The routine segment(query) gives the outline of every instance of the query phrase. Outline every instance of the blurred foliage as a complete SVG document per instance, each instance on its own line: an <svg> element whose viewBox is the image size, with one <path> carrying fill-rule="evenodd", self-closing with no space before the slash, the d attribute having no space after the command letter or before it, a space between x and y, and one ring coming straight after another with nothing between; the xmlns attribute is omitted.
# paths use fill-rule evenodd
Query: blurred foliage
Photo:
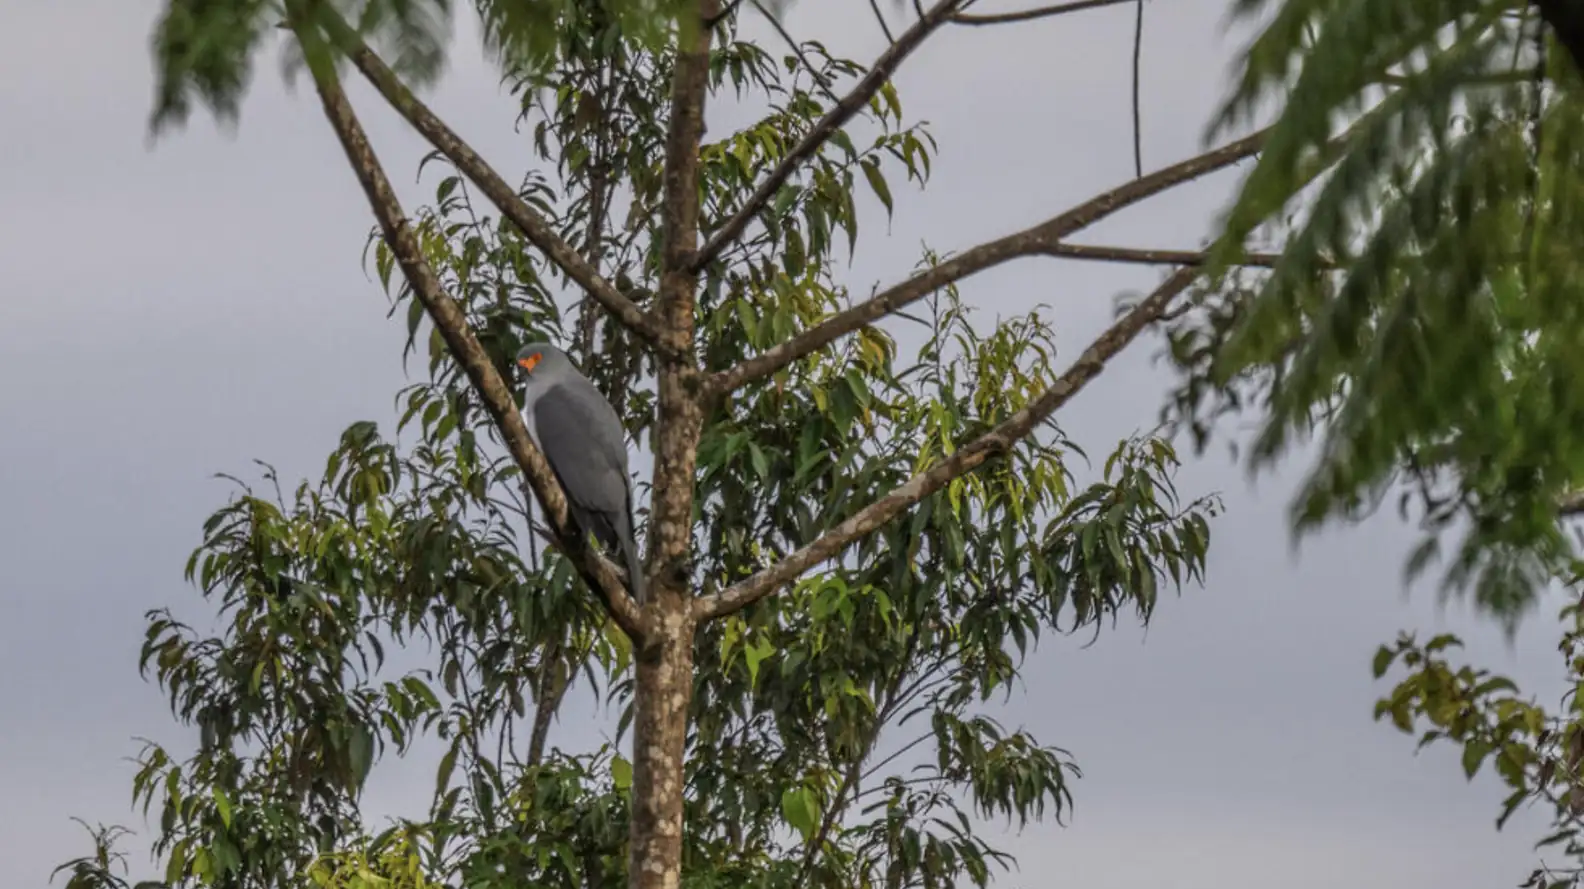
<svg viewBox="0 0 1584 889"><path fill-rule="evenodd" d="M424 378L398 393L395 438L370 421L349 425L318 478L283 487L270 467L209 519L187 572L219 615L212 632L151 612L142 660L201 743L184 759L152 741L141 752L133 797L153 820L163 886L231 888L606 887L624 882L631 769L617 738L596 750L562 751L548 741L561 702L574 691L608 703L625 733L632 709L631 650L556 551L541 551L522 483L474 394L376 238L367 257L408 331L406 355L425 362ZM1179 460L1166 440L1146 436L1119 442L1090 483L1079 484L1068 463L1083 452L1049 428L945 489L790 588L701 631L688 753L684 880L687 887L985 887L1010 859L980 836L983 818L1023 823L1066 815L1077 770L1066 752L991 719L994 699L1012 694L1026 656L1047 633L1098 632L1125 612L1148 620L1162 590L1202 580L1214 499L1181 500L1171 482ZM900 319L923 343L903 351L891 333L870 327L742 389L709 417L699 453L694 580L698 593L712 593L809 540L1021 408L1056 378L1054 333L1040 309L980 330L955 290L942 290ZM534 163L520 193L640 304L656 286L660 175L670 62L603 5L565 3L549 67L507 65ZM759 353L849 303L834 273L857 246L861 216L891 209L901 182L926 183L935 145L888 86L786 184L742 239L706 270L697 307L699 361L715 370ZM501 370L525 340L561 341L615 404L639 446L653 423L652 369L644 352L527 245L516 229L478 207L466 182L440 168L434 203L414 213L425 252ZM711 90L763 108L762 118L702 148L705 219L725 220L829 107L826 84L862 73L813 41L781 56L737 38L731 21L713 51ZM431 808L378 829L362 811L362 790L383 761L434 755ZM122 886L113 830L95 834L96 854L65 865L70 889Z"/></svg>
<svg viewBox="0 0 1584 889"><path fill-rule="evenodd" d="M1577 548L1558 523L1560 499L1584 485L1584 310L1576 275L1584 218L1580 211L1584 85L1567 55L1551 44L1532 5L1514 0L1282 0L1238 0L1239 16L1264 15L1265 25L1243 55L1240 78L1216 128L1238 127L1275 101L1281 108L1264 150L1224 220L1210 272L1227 285L1176 330L1172 351L1187 375L1173 408L1203 438L1217 415L1257 407L1266 417L1251 450L1254 466L1268 465L1308 438L1319 439L1318 458L1292 507L1299 531L1371 511L1393 493L1428 533L1406 568L1414 576L1444 555L1446 592L1471 591L1478 605L1512 624L1556 573L1570 570ZM1236 267L1252 237L1273 240L1282 252L1273 270L1258 273ZM1462 539L1444 546L1454 527Z"/></svg>

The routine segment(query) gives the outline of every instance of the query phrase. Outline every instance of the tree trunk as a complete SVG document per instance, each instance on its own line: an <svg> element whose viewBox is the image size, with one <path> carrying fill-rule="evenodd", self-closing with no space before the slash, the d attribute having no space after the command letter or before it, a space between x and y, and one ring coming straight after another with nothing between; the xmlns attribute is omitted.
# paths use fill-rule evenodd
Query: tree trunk
<svg viewBox="0 0 1584 889"><path fill-rule="evenodd" d="M693 621L687 616L687 601L674 599L668 603L682 608L662 618L656 638L637 654L636 667L636 711L634 723L632 806L628 884L631 889L677 889L680 883L682 846L685 743L693 684Z"/></svg>
<svg viewBox="0 0 1584 889"><path fill-rule="evenodd" d="M679 20L676 65L673 73L662 204L663 259L655 310L660 327L673 337L680 354L660 357L658 377L658 420L650 530L648 631L637 654L633 751L632 821L629 839L629 889L677 889L681 881L685 739L693 682L692 648L696 626L690 564L697 446L703 426L699 374L693 353L694 315L698 276L692 269L699 233L699 148L704 128L704 108L709 82L710 22L718 9L717 0L698 0L697 6L684 11Z"/></svg>

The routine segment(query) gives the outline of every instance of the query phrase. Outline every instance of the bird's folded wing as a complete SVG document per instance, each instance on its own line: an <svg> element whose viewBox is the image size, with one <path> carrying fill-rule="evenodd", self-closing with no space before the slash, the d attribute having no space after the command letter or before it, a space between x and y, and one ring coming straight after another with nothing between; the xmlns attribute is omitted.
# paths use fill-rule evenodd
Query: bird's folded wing
<svg viewBox="0 0 1584 889"><path fill-rule="evenodd" d="M580 392L572 387L562 385L553 387L539 395L532 407L535 428L541 449L569 499L581 510L611 514L622 514L626 512L628 481L625 470L625 443L619 422L598 391Z"/></svg>

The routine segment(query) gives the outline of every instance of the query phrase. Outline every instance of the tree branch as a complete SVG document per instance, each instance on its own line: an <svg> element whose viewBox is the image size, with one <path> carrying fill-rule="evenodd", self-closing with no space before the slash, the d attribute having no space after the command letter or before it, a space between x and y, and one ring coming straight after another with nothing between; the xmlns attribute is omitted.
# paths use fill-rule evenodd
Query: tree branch
<svg viewBox="0 0 1584 889"><path fill-rule="evenodd" d="M931 8L913 25L901 34L876 60L868 72L851 91L826 113L757 188L738 211L710 237L694 258L691 267L697 273L742 235L755 216L763 210L802 163L817 153L833 134L851 120L895 73L905 59L935 31L949 20L963 0L937 0L936 5Z"/></svg>
<svg viewBox="0 0 1584 889"><path fill-rule="evenodd" d="M326 14L335 37L360 73L423 137L456 165L524 235L527 239L587 293L606 308L620 322L660 348L676 351L677 347L665 334L661 326L599 273L598 268L571 246L471 147L432 112L337 14Z"/></svg>
<svg viewBox="0 0 1584 889"><path fill-rule="evenodd" d="M621 580L626 574L586 542L585 536L574 532L569 522L565 495L544 458L531 441L510 390L473 333L460 307L449 297L423 255L422 248L332 66L312 52L313 37L302 29L294 29L299 41L309 44L304 53L326 116L334 130L363 189L384 236L409 283L455 359L461 365L501 433L512 456L533 489L563 549L568 553L590 587L601 595L615 621L634 639L644 639L644 620Z"/></svg>
<svg viewBox="0 0 1584 889"><path fill-rule="evenodd" d="M568 668L562 661L563 651L562 643L558 640L545 647L539 666L540 674L534 691L535 699L535 714L531 729L526 765L536 766L542 763L550 725L570 684L570 677L562 672Z"/></svg>
<svg viewBox="0 0 1584 889"><path fill-rule="evenodd" d="M895 40L886 22L883 14L878 5L878 0L869 0L870 7L882 32L886 39L888 45L894 44Z"/></svg>
<svg viewBox="0 0 1584 889"><path fill-rule="evenodd" d="M1077 0L1077 2L1069 2L1027 10L995 14L974 14L960 13L951 17L952 24L979 26L1014 23L1056 16L1097 8L1133 2L1137 0Z"/></svg>
<svg viewBox="0 0 1584 889"><path fill-rule="evenodd" d="M1196 266L1203 264L1207 259L1207 254L1201 251L1165 250L1060 243L1050 249L1045 255L1059 258L1153 265ZM1280 258L1280 254L1252 253L1241 256L1237 261L1238 265L1249 267L1272 268Z"/></svg>
<svg viewBox="0 0 1584 889"><path fill-rule="evenodd" d="M930 469L919 474L779 562L711 596L699 599L696 605L703 620L730 614L768 595L816 565L835 556L859 538L879 528L898 514L999 454L1004 454L1099 375L1109 360L1135 339L1149 324L1159 318L1177 296L1199 275L1194 268L1182 268L1172 274L1163 284L1098 337L1060 378L1021 410Z"/></svg>
<svg viewBox="0 0 1584 889"><path fill-rule="evenodd" d="M724 4L721 9L713 14L705 20L705 27L712 29L718 24L732 14L740 5L743 0L730 0L730 2Z"/></svg>
<svg viewBox="0 0 1584 889"><path fill-rule="evenodd" d="M1142 44L1145 0L1137 0L1132 58L1132 88L1131 103L1133 130L1133 145L1135 165L1135 176L1143 177L1142 150L1141 96L1141 82Z"/></svg>
<svg viewBox="0 0 1584 889"><path fill-rule="evenodd" d="M1030 255L1073 255L1086 249L1061 243L1063 239L1118 211L1175 186L1223 168L1255 154L1262 145L1267 131L1262 131L1112 189L1036 226L977 246L921 272L867 300L834 315L789 340L708 378L706 388L713 396L729 392L754 379L763 377L941 288L1008 261Z"/></svg>

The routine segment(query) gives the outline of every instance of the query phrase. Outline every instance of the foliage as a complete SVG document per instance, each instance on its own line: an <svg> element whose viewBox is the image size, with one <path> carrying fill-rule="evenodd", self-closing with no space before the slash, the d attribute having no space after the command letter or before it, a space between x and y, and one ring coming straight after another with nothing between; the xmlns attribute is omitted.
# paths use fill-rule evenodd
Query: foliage
<svg viewBox="0 0 1584 889"><path fill-rule="evenodd" d="M1461 527L1444 578L1447 590L1471 590L1478 604L1509 621L1521 614L1556 572L1568 569L1576 550L1557 525L1559 499L1580 487L1584 458L1576 431L1584 420L1584 376L1578 363L1584 318L1573 275L1580 238L1578 203L1581 82L1564 54L1547 48L1530 5L1506 0L1429 0L1384 4L1360 0L1288 0L1277 7L1243 58L1241 78L1217 125L1238 126L1273 98L1282 106L1260 158L1226 216L1211 271L1234 284L1208 315L1185 319L1173 346L1188 374L1176 407L1204 433L1214 415L1256 403L1269 413L1252 451L1255 465L1269 464L1307 436L1320 439L1320 454L1292 510L1300 531L1372 509L1395 488L1404 514L1417 513L1428 534L1407 567L1415 575L1439 557L1446 532ZM1252 237L1263 231L1281 241L1281 258L1267 275L1233 271ZM1238 12L1249 17L1271 6L1262 0L1241 0Z"/></svg>
<svg viewBox="0 0 1584 889"><path fill-rule="evenodd" d="M211 636L158 611L150 615L143 660L202 743L185 760L152 743L142 752L134 795L158 820L155 842L169 887L608 886L624 881L632 766L614 747L564 752L546 741L559 705L578 689L612 704L624 730L632 716L632 655L625 637L579 587L569 560L539 545L516 465L500 456L496 429L379 241L371 258L428 376L399 394L395 441L369 421L349 426L318 479L261 493L247 485L211 518L187 571L222 618ZM1147 620L1163 587L1201 580L1214 499L1180 501L1171 481L1178 457L1162 438L1124 440L1082 486L1068 465L1083 454L1058 431L1025 439L785 591L702 629L687 751L686 887L985 887L1009 859L982 837L974 816L1022 823L1066 814L1076 768L1064 751L993 720L993 697L1012 693L1025 657L1047 632L1098 631L1125 611ZM1055 380L1053 332L1039 310L981 332L953 287L928 299L929 317L907 317L926 341L909 352L877 326L740 389L708 417L698 456L693 585L707 595L846 519L858 508L1022 408ZM566 4L549 67L509 66L538 168L524 179L521 195L640 305L659 284L659 188L671 61L600 6ZM863 184L889 214L897 182L928 180L934 145L888 86L780 190L759 225L706 269L697 306L699 352L706 368L720 369L759 353L846 304L848 292L835 278L841 248L857 249ZM655 421L644 351L595 307L564 305L568 284L511 226L478 211L462 178L445 173L416 223L427 255L499 369L525 340L565 341L641 441ZM781 58L733 36L713 48L711 90L763 105L762 119L702 149L705 218L725 220L828 109L825 82L860 71L812 42ZM438 757L431 810L371 835L360 793L381 761L432 752ZM109 862L73 862L73 889L118 885Z"/></svg>
<svg viewBox="0 0 1584 889"><path fill-rule="evenodd" d="M337 16L356 25L358 34L382 52L399 74L416 83L430 83L442 69L454 13L452 0L167 0L151 40L155 60L156 100L150 123L154 131L185 123L197 102L225 123L235 123L251 77L254 59L274 30L290 19L314 21L323 16ZM577 0L475 0L473 8L483 22L486 47L509 67L542 72L552 66L559 51L557 39L588 5ZM653 48L660 45L682 0L600 0L599 8ZM288 55L288 71L302 60Z"/></svg>
<svg viewBox="0 0 1584 889"><path fill-rule="evenodd" d="M1270 465L1306 436L1319 438L1319 456L1292 510L1300 531L1376 508L1395 489L1403 515L1417 514L1427 533L1406 568L1417 575L1439 555L1448 530L1461 529L1443 580L1446 591L1471 590L1476 603L1509 627L1556 580L1578 585L1577 543L1560 521L1575 510L1584 462L1577 432L1584 414L1578 346L1584 326L1576 284L1582 81L1533 4L1493 0L1418 0L1389 4L1352 0L1238 0L1239 16L1270 14L1242 59L1241 76L1216 126L1241 126L1272 100L1281 104L1260 159L1228 212L1212 254L1211 273L1230 285L1205 302L1210 312L1185 318L1173 337L1174 357L1188 372L1174 407L1203 439L1214 416L1256 404L1268 413L1252 452L1255 466ZM1375 713L1426 745L1452 745L1468 779L1488 767L1508 789L1496 825L1527 805L1546 812L1552 832L1537 845L1546 858L1523 886L1577 887L1583 862L1584 766L1584 611L1576 600L1562 609L1561 653L1569 689L1556 708L1524 696L1509 679L1451 659L1461 641L1447 634L1423 642L1407 633L1375 656L1374 675L1397 680ZM1267 273L1237 267L1259 237L1278 241L1281 255Z"/></svg>
<svg viewBox="0 0 1584 889"><path fill-rule="evenodd" d="M1548 708L1523 695L1510 679L1467 665L1454 665L1449 656L1462 645L1455 636L1441 635L1422 643L1406 633L1392 646L1382 646L1375 658L1374 669L1377 679L1396 669L1402 678L1376 706L1376 718L1387 718L1404 733L1420 735L1419 747L1440 743L1460 748L1461 767L1470 781L1488 764L1508 792L1496 822L1499 828L1522 807L1538 807L1550 821L1547 835L1536 843L1536 850L1546 857L1522 885L1547 889L1574 889L1584 883L1584 733L1584 614L1584 601L1574 599L1560 610L1563 632L1558 647L1568 688L1557 706Z"/></svg>

